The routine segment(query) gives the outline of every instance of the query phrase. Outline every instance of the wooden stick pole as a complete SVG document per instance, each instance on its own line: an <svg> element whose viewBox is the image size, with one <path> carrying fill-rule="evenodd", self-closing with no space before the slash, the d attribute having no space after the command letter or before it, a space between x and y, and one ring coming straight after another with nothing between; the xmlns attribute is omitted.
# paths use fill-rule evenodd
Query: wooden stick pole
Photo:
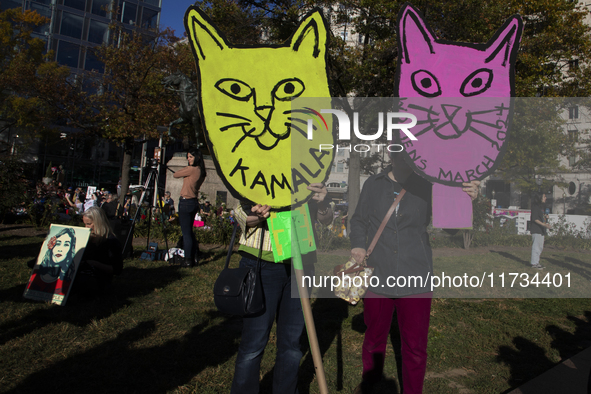
<svg viewBox="0 0 591 394"><path fill-rule="evenodd" d="M328 390L317 336L310 301L308 290L303 282L303 264L297 234L295 227L294 219L292 216L292 262L294 269L300 298L307 332L314 365L315 371L319 386L320 394L328 394Z"/></svg>

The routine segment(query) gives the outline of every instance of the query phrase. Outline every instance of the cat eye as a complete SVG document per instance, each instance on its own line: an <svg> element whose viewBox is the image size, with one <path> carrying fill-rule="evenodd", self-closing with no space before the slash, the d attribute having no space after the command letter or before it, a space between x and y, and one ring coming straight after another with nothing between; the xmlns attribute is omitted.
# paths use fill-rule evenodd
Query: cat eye
<svg viewBox="0 0 591 394"><path fill-rule="evenodd" d="M415 91L416 91L423 96L431 98L439 96L442 93L441 88L437 80L433 74L428 71L424 70L420 70L412 73L411 79L412 85Z"/></svg>
<svg viewBox="0 0 591 394"><path fill-rule="evenodd" d="M234 79L223 79L218 81L215 87L222 92L227 95L237 100L242 101L248 101L253 93L252 89L248 85L241 81Z"/></svg>
<svg viewBox="0 0 591 394"><path fill-rule="evenodd" d="M464 81L460 89L460 92L463 96L468 97L474 96L482 93L488 89L491 86L493 78L493 74L492 70L483 68L484 69L479 69L470 74Z"/></svg>
<svg viewBox="0 0 591 394"><path fill-rule="evenodd" d="M305 89L303 82L297 78L293 78L282 81L276 85L273 94L278 100L283 101L287 101L292 98L299 97Z"/></svg>

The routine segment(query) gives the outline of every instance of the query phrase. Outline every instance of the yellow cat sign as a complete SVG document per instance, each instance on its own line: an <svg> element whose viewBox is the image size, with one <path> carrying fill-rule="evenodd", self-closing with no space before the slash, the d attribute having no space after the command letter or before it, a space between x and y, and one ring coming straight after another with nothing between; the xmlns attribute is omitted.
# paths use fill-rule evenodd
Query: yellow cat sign
<svg viewBox="0 0 591 394"><path fill-rule="evenodd" d="M334 156L332 152L318 152L318 144L333 144L332 119L327 117L324 132L315 132L313 140L307 139L306 124L302 124L300 110L297 117L291 105L292 98L325 98L324 108L330 108L330 97L326 66L328 31L320 11L313 12L303 19L293 37L284 44L247 47L232 45L199 8L190 6L185 15L185 25L197 65L201 98L201 109L207 141L219 174L228 188L237 199L259 204L267 204L276 210L301 205L309 199L311 192L306 189L307 184L326 181Z"/></svg>

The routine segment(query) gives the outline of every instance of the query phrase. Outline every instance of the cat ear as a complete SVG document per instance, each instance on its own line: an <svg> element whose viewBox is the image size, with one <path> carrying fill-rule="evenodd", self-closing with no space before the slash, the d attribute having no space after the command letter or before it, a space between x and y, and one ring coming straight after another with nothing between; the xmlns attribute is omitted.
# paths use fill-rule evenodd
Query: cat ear
<svg viewBox="0 0 591 394"><path fill-rule="evenodd" d="M410 64L413 58L435 53L433 43L437 38L430 29L420 12L411 5L407 3L400 11L398 15L398 33L399 53L400 61Z"/></svg>
<svg viewBox="0 0 591 394"><path fill-rule="evenodd" d="M230 46L226 41L222 34L212 23L202 10L196 7L190 7L186 12L184 20L186 31L196 57L200 60L205 60L208 54L229 48Z"/></svg>
<svg viewBox="0 0 591 394"><path fill-rule="evenodd" d="M315 11L307 16L300 24L297 31L291 38L290 45L293 50L297 52L301 52L303 51L310 54L315 58L324 58L326 54L326 49L328 38L327 29L322 15L319 11Z"/></svg>
<svg viewBox="0 0 591 394"><path fill-rule="evenodd" d="M495 60L495 63L499 64L504 67L510 64L515 64L515 62L523 29L523 23L521 17L518 15L514 15L497 31L495 35L487 44L486 52L487 56L485 62L489 63Z"/></svg>

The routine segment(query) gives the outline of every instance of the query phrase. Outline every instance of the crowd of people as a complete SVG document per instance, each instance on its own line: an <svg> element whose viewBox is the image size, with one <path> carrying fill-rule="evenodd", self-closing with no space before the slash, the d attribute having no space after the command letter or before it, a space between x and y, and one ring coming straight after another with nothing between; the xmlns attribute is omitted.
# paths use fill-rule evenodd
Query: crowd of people
<svg viewBox="0 0 591 394"><path fill-rule="evenodd" d="M100 207L104 209L109 219L124 215L124 205L128 207L131 202L131 195L127 196L124 200L123 204L119 204L117 196L110 192L103 189L101 190L89 193L81 187L64 187L56 181L45 184L39 180L36 186L32 200L32 209L39 213L45 209L47 203L51 203L55 215L62 221L66 221L77 215L81 215L86 211L92 207ZM23 212L28 207L22 207Z"/></svg>

